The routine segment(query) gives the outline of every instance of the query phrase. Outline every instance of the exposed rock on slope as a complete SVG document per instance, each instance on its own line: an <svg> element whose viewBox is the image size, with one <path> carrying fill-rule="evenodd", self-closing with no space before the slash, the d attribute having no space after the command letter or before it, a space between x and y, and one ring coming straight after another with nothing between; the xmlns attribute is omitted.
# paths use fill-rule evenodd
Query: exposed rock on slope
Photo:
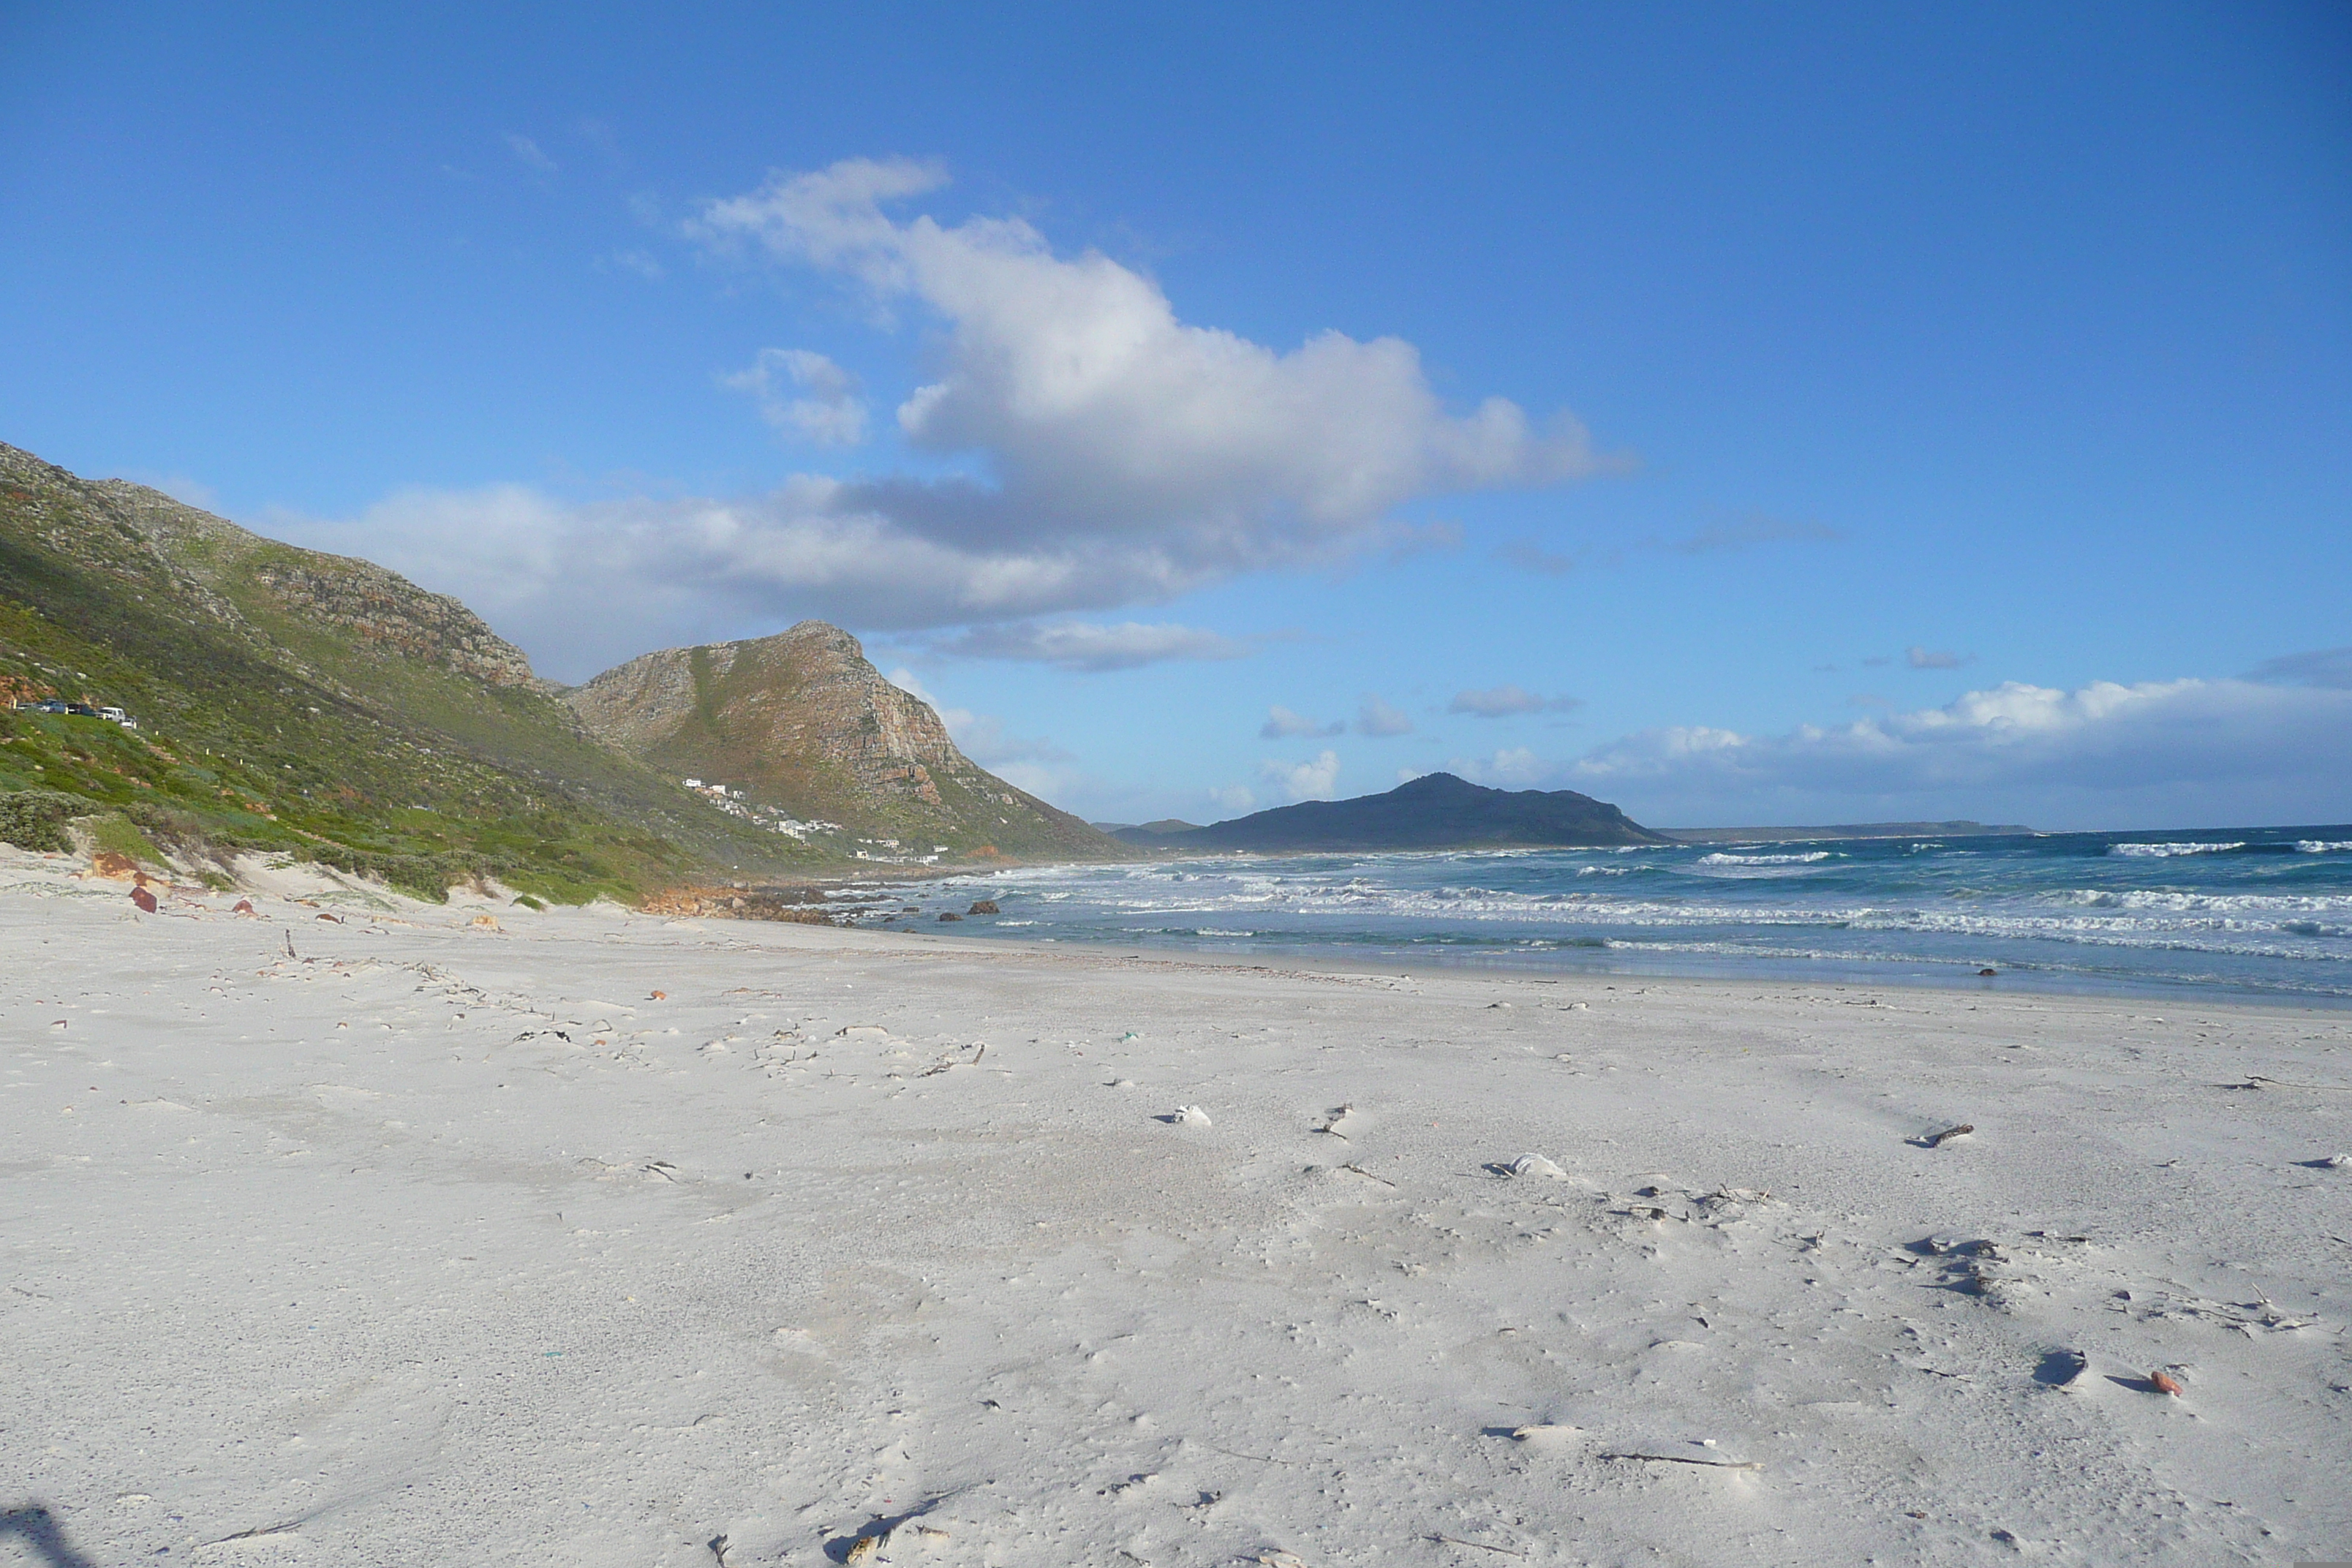
<svg viewBox="0 0 2352 1568"><path fill-rule="evenodd" d="M866 659L856 637L824 622L806 621L772 637L646 654L563 694L593 734L669 773L740 789L748 802L839 826L852 838L898 841L898 852L920 855L944 845L952 852L1092 858L1122 857L1129 851L1098 830L988 773L960 752L931 707L886 680Z"/></svg>

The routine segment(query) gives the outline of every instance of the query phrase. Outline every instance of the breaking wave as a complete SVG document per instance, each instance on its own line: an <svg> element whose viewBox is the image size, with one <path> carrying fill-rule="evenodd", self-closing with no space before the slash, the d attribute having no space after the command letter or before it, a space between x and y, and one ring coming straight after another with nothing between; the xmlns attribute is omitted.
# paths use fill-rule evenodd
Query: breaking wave
<svg viewBox="0 0 2352 1568"><path fill-rule="evenodd" d="M1866 962L1872 973L1974 984L1978 968L1997 966L2003 987L2063 974L2064 984L2130 988L2189 985L2340 1001L2352 996L2352 829L2333 826L2240 830L2233 840L2158 840L2126 835L1844 841L1816 846L1641 847L1629 849L1197 858L1163 863L1023 868L990 875L981 884L1010 918L960 931L1062 942L1150 942L1205 949L1348 952L1423 962L1604 968L1607 972L1811 974ZM979 879L943 879L940 901L971 900Z"/></svg>

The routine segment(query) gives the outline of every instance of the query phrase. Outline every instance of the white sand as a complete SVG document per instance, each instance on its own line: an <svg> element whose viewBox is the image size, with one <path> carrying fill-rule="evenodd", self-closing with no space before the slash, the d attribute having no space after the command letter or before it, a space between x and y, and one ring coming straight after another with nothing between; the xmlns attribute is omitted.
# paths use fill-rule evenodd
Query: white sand
<svg viewBox="0 0 2352 1568"><path fill-rule="evenodd" d="M500 908L500 933L463 927L478 904L328 923L299 903L169 894L154 917L57 858L1 857L0 1510L38 1503L93 1562L687 1565L856 1561L950 1564L2281 1563L2352 1554L2352 1171L2307 1163L2352 1151L2352 1018L2336 1012L1832 987L1262 972L939 938ZM872 1552L855 1538L912 1513L912 1523Z"/></svg>

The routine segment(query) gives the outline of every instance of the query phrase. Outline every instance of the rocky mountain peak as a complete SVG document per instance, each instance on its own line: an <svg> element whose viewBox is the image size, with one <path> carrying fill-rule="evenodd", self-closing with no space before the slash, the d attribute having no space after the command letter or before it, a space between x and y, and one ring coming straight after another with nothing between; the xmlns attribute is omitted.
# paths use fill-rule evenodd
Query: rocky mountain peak
<svg viewBox="0 0 2352 1568"><path fill-rule="evenodd" d="M591 733L668 772L740 790L747 800L804 819L834 824L867 844L888 840L908 852L992 850L1005 854L1116 856L1124 852L1104 834L982 770L959 750L931 706L884 679L852 634L826 623L808 619L772 637L645 654L562 694Z"/></svg>

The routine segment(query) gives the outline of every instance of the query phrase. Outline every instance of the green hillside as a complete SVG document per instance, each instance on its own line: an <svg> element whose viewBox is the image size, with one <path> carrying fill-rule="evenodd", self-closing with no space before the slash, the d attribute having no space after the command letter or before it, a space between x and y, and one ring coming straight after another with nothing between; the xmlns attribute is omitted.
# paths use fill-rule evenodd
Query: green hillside
<svg viewBox="0 0 2352 1568"><path fill-rule="evenodd" d="M370 563L278 544L135 484L86 481L15 448L0 445L0 681L129 710L136 731L100 719L0 710L0 792L58 792L73 801L0 796L0 831L21 842L69 809L121 814L121 827L192 847L283 849L435 895L467 875L494 874L519 889L569 901L605 891L625 896L688 879L805 871L817 852L729 816L591 737L515 650L460 605Z"/></svg>

